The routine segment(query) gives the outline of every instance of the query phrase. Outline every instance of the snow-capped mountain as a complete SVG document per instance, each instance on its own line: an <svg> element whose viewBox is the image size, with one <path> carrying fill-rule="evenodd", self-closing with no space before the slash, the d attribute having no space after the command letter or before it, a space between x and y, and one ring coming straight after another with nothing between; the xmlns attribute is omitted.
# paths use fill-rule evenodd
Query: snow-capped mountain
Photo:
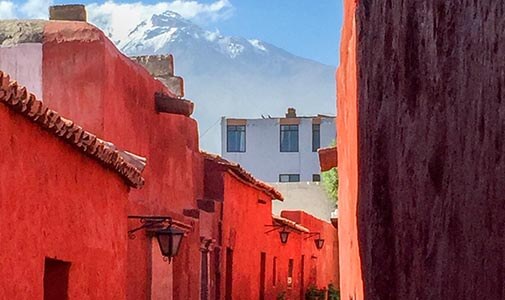
<svg viewBox="0 0 505 300"><path fill-rule="evenodd" d="M220 152L220 120L221 116L257 118L263 115L282 116L288 107L296 107L298 114L309 115L335 113L335 82L334 77L335 67L325 65L296 56L272 45L256 39L224 36L219 33L205 30L174 12L169 11L153 16L137 25L129 34L127 39L116 42L119 48L128 55L164 54L170 53L174 55L176 74L184 77L185 83L186 98L193 100L197 104L194 116L199 122L202 148L215 152Z"/></svg>

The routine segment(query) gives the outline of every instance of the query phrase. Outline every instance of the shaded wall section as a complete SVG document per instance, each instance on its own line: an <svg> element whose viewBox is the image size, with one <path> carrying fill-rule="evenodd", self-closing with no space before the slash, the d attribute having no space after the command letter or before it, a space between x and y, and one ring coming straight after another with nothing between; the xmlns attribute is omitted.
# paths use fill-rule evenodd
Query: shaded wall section
<svg viewBox="0 0 505 300"><path fill-rule="evenodd" d="M505 83L505 40L504 3L499 1L360 1L356 8L348 1L342 48L344 53L339 76L339 155L341 182L341 255L361 256L361 265L356 259L347 267L357 276L361 268L364 285L364 296L357 296L353 299L501 299L505 298L504 271L504 251L505 207L502 202L505 191L505 166L504 151L505 107L502 90ZM350 299L361 278L353 276L352 280L342 279L343 299ZM354 248L355 232L353 217L357 215L359 250ZM357 111L358 134L347 117ZM356 213L356 193L349 188L358 184ZM352 84L357 79L357 95ZM356 42L349 37L354 31Z"/></svg>

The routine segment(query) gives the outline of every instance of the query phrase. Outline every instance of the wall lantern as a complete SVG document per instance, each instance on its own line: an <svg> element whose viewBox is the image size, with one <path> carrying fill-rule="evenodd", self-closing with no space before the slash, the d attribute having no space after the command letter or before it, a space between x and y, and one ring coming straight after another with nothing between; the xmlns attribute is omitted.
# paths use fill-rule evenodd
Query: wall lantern
<svg viewBox="0 0 505 300"><path fill-rule="evenodd" d="M285 226L282 231L279 231L280 239L282 244L286 244L287 243L290 232L285 229Z"/></svg>
<svg viewBox="0 0 505 300"><path fill-rule="evenodd" d="M128 219L139 219L142 225L133 229L128 231L128 235L130 239L135 239L135 232L145 229L157 238L161 253L166 261L167 260L170 264L172 258L176 256L178 253L185 231L178 228L173 225L174 222L171 217L157 216L129 216Z"/></svg>
<svg viewBox="0 0 505 300"><path fill-rule="evenodd" d="M318 238L314 240L315 244L317 249L320 250L323 248L325 240L323 239L319 236Z"/></svg>
<svg viewBox="0 0 505 300"><path fill-rule="evenodd" d="M315 245L318 250L321 250L323 248L325 240L321 238L321 234L318 232L312 232L307 234L309 235L304 239L307 239L317 235L318 236L314 241Z"/></svg>
<svg viewBox="0 0 505 300"><path fill-rule="evenodd" d="M169 225L169 227L155 232L160 248L161 252L163 256L168 258L170 263L172 257L175 257L178 253L184 233L184 231Z"/></svg>
<svg viewBox="0 0 505 300"><path fill-rule="evenodd" d="M279 234L280 240L282 244L286 244L288 240L289 235L291 232L287 230L285 225L280 225L274 224L276 225L264 225L267 227L273 227L273 229L266 231L265 234L267 234L273 231L279 230L281 228L283 229L279 231Z"/></svg>

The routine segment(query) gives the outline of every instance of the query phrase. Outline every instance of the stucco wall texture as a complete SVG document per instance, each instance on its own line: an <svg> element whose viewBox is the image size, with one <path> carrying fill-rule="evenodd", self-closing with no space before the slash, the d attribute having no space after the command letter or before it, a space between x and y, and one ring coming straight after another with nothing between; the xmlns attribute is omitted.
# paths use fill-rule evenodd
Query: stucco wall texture
<svg viewBox="0 0 505 300"><path fill-rule="evenodd" d="M281 215L306 227L313 232L320 232L326 243L322 250L315 248L314 237L307 239L307 235L294 231L290 235L286 244L281 244L278 231L267 233L273 227L265 227L272 224L272 201L264 194L244 184L228 174L224 174L223 230L223 249L229 248L233 249L233 282L232 299L260 299L261 252L265 253L266 260L265 271L264 299L275 299L282 292L286 292L286 299L303 299L306 288L311 284L321 287L326 287L331 283L338 287L338 241L336 229L330 224L299 211L284 211ZM293 260L292 284L288 287L288 267L290 258ZM226 262L225 251L222 251L222 270L226 270ZM274 284L274 256L276 260L276 279ZM226 290L224 279L222 285L222 291Z"/></svg>
<svg viewBox="0 0 505 300"><path fill-rule="evenodd" d="M0 299L43 299L44 261L46 257L70 262L68 293L70 299L125 299L127 242L125 236L127 229L126 218L128 188L117 174L104 168L94 160L84 155L5 106L0 104L0 154L0 238L2 242L0 260Z"/></svg>
<svg viewBox="0 0 505 300"><path fill-rule="evenodd" d="M0 259L0 276L9 280L7 285L0 284L0 298L17 299L35 299L42 293L43 257L47 256L72 262L70 278L75 285L69 285L69 297L79 299L145 299L200 299L200 276L201 238L218 238L222 233L221 271L214 264L216 253L211 253L210 268L210 299L216 299L216 274L222 273L221 284L225 284L225 267L226 246L236 250L233 299L252 299L258 297L260 252L268 252L267 262L271 262L273 252L278 256L279 288L285 287L288 261L286 252L301 257L302 243L306 242L316 252L312 239L304 241L301 235L291 234L291 244L282 247L277 233L271 233L266 240L264 225L272 223L270 198L255 188L240 181L226 172L204 170L204 159L199 150L196 120L180 115L155 113L153 93L161 91L170 94L166 87L152 78L145 69L120 53L97 28L82 22L45 22L41 40L34 41L42 47L41 62L28 61L41 70L39 82L44 101L51 108L116 146L147 158L148 162L143 174L146 182L142 189L128 189L118 176L15 115L0 106L0 139L7 142L0 146L3 159L0 164L0 236L11 236L14 242L5 246L7 261ZM139 230L134 240L127 240L127 231L141 224L135 220L127 220L127 215L167 215L192 227L184 238L178 255L170 265L161 260L157 242ZM197 199L215 200L215 213L200 212L200 217L185 217L184 210L198 211ZM21 78L29 78L27 63L21 56L8 56L24 67L16 69ZM0 50L0 58L6 55L27 44L14 44ZM337 262L332 260L332 271L327 271L336 284ZM277 291L266 285L267 299L275 299ZM17 271L10 275L9 271L15 263ZM337 237L333 228L333 236L329 235L327 241ZM302 290L297 289L293 295L301 296ZM330 278L322 277L324 286ZM222 289L220 299L224 299L225 293ZM294 277L298 276L295 263ZM259 198L267 203L258 203Z"/></svg>
<svg viewBox="0 0 505 300"><path fill-rule="evenodd" d="M502 1L445 1L441 0L419 1L345 1L346 12L342 48L342 62L338 74L338 132L339 170L341 177L339 230L340 234L341 257L349 255L349 262L341 261L342 274L352 274L341 278L342 299L505 299L504 266L505 205L504 148L505 109L503 94L505 63L502 58L505 51L503 35L505 31L504 15L505 5Z"/></svg>
<svg viewBox="0 0 505 300"><path fill-rule="evenodd" d="M183 217L183 209L196 209L196 200L203 196L203 160L199 154L197 125L195 120L179 115L156 113L154 109L154 93L158 91L170 92L158 81L154 80L144 68L123 55L115 47L99 30L92 26L81 22L50 22L45 27L43 50L43 78L44 94L48 104L54 107L62 113L86 125L111 140L119 147L148 158L148 164L143 174L146 179L146 185L140 190L130 190L128 211L129 215L168 215L195 226L185 239L181 249L181 254L173 265L174 273L178 274L174 279L174 299L196 299L198 295L199 272L197 268L191 269L186 266L199 261L199 227L194 223L199 221ZM128 287L128 299L143 299L151 292L145 289L145 284L152 277L151 268L150 242L145 235L140 235L137 239L129 242ZM139 225L131 221L130 226Z"/></svg>

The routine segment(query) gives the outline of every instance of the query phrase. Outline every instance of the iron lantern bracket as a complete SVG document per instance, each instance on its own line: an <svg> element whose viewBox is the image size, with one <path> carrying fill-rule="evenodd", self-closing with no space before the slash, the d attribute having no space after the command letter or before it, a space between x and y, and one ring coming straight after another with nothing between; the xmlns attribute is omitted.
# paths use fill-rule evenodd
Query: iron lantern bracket
<svg viewBox="0 0 505 300"><path fill-rule="evenodd" d="M306 234L306 235L304 239L306 240L315 236L318 236L319 239L321 235L320 232L309 232L304 234Z"/></svg>
<svg viewBox="0 0 505 300"><path fill-rule="evenodd" d="M136 237L135 232L144 229L149 230L158 229L171 228L173 220L172 217L166 216L128 216L128 219L137 219L142 224L135 228L128 231L128 235L129 239L135 239Z"/></svg>
<svg viewBox="0 0 505 300"><path fill-rule="evenodd" d="M265 227L272 227L272 229L266 231L265 234L269 234L268 233L281 229L284 230L288 227L285 225L280 225L274 224L276 225L265 225Z"/></svg>

